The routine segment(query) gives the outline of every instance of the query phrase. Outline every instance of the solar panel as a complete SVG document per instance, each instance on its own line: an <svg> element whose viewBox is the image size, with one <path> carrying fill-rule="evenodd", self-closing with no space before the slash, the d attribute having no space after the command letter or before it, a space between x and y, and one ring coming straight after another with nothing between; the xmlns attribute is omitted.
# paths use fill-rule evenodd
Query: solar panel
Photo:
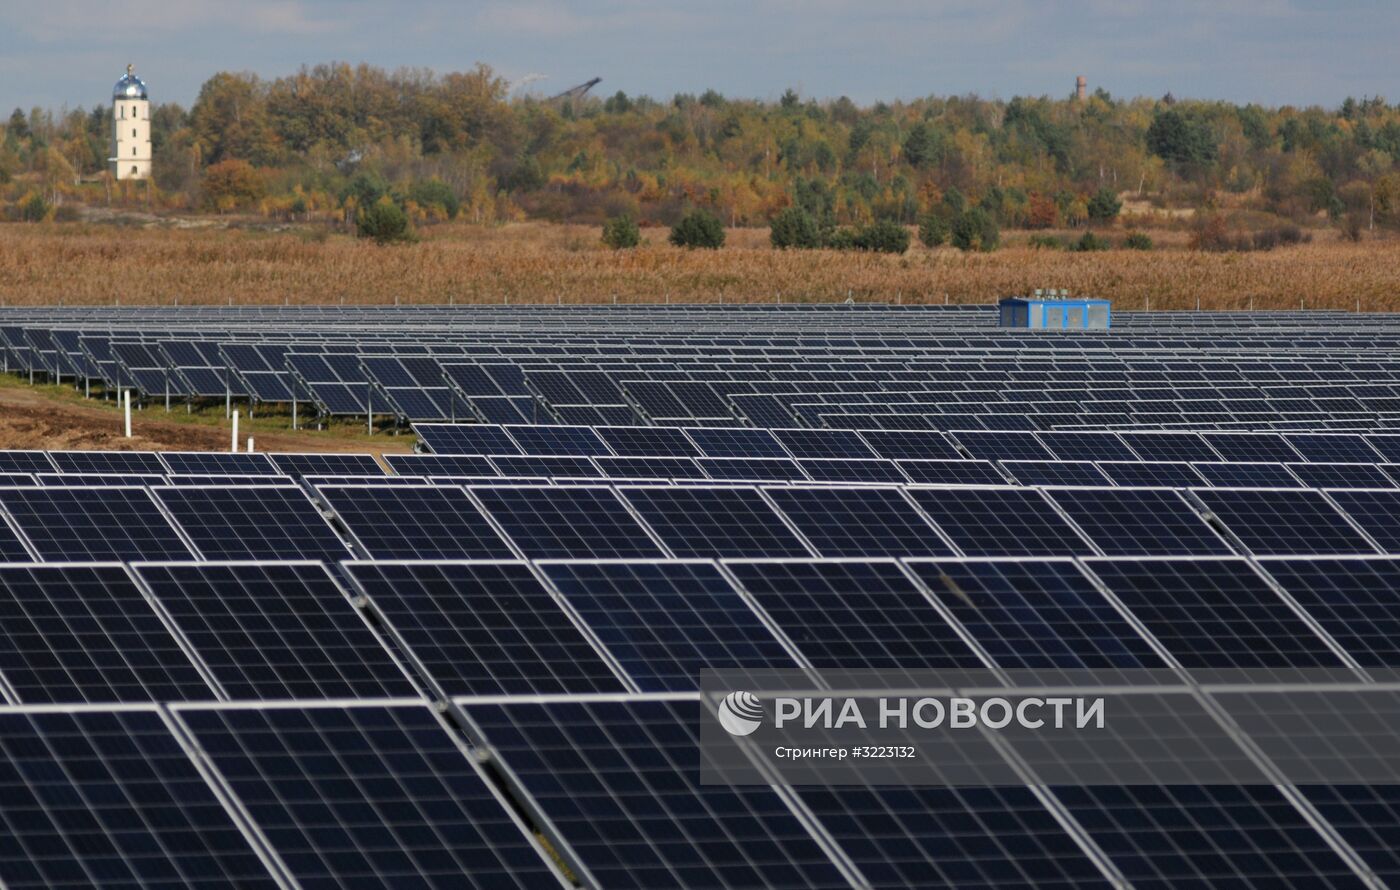
<svg viewBox="0 0 1400 890"><path fill-rule="evenodd" d="M806 429L777 429L770 431L794 458L876 458L876 453L855 433L848 430Z"/></svg>
<svg viewBox="0 0 1400 890"><path fill-rule="evenodd" d="M1328 463L1359 463L1366 464L1382 462L1384 458L1361 435L1340 433L1334 434L1292 433L1285 435L1285 440L1308 461Z"/></svg>
<svg viewBox="0 0 1400 890"><path fill-rule="evenodd" d="M24 566L0 566L0 669L21 703L138 702L213 699L215 694L121 565Z"/></svg>
<svg viewBox="0 0 1400 890"><path fill-rule="evenodd" d="M1185 500L1171 490L1140 488L1092 489L1094 488L1052 490L1049 495L1103 553L1110 556L1228 554L1233 552L1228 545Z"/></svg>
<svg viewBox="0 0 1400 890"><path fill-rule="evenodd" d="M33 478L44 487L72 487L117 486L121 485L132 486L165 484L168 480L166 476L121 474L69 473L37 473Z"/></svg>
<svg viewBox="0 0 1400 890"><path fill-rule="evenodd" d="M1100 870L1031 790L1019 787L952 788L836 787L803 786L797 796L854 862L870 887L894 888L1109 887Z"/></svg>
<svg viewBox="0 0 1400 890"><path fill-rule="evenodd" d="M139 474L160 476L165 473L166 467L155 453L147 452L101 451L50 451L49 456L59 471L65 473L81 473L104 474L117 476Z"/></svg>
<svg viewBox="0 0 1400 890"><path fill-rule="evenodd" d="M899 469L895 462L887 459L859 459L821 458L799 460L800 466L812 479L818 481L842 483L902 483L910 481Z"/></svg>
<svg viewBox="0 0 1400 890"><path fill-rule="evenodd" d="M175 519L204 558L214 560L308 559L334 561L347 558L351 555L345 544L303 492L294 486L168 486L152 488L152 492L163 508Z"/></svg>
<svg viewBox="0 0 1400 890"><path fill-rule="evenodd" d="M873 431L862 431L858 434L881 457L898 460L917 459L957 459L962 456L955 446L942 433L911 430L877 430Z"/></svg>
<svg viewBox="0 0 1400 890"><path fill-rule="evenodd" d="M178 715L279 858L302 887L377 886L443 888L533 888L565 885L544 860L540 849L467 756L424 705L312 707L253 709L186 709Z"/></svg>
<svg viewBox="0 0 1400 890"><path fill-rule="evenodd" d="M1223 458L1215 451L1196 433L1142 432L1121 432L1119 437L1144 461L1171 461L1184 462L1217 461Z"/></svg>
<svg viewBox="0 0 1400 890"><path fill-rule="evenodd" d="M742 428L705 428L694 427L683 430L705 457L724 457L761 458L768 457L785 458L790 456L788 452L769 430Z"/></svg>
<svg viewBox="0 0 1400 890"><path fill-rule="evenodd" d="M811 543L819 555L829 557L856 556L921 556L952 555L952 550L897 489L868 487L852 488L773 487L765 490L768 496Z"/></svg>
<svg viewBox="0 0 1400 890"><path fill-rule="evenodd" d="M502 476L525 477L601 479L605 476L591 458L583 456L508 456L492 456L492 462Z"/></svg>
<svg viewBox="0 0 1400 890"><path fill-rule="evenodd" d="M383 473L383 469L371 454L354 454L274 453L267 456L279 471L295 477L310 475L374 475Z"/></svg>
<svg viewBox="0 0 1400 890"><path fill-rule="evenodd" d="M604 487L483 487L470 489L510 540L530 559L651 558L666 555L612 491Z"/></svg>
<svg viewBox="0 0 1400 890"><path fill-rule="evenodd" d="M501 694L615 692L625 687L597 650L525 563L452 562L436 563L353 562L345 564L350 577L369 597L411 659L448 694Z"/></svg>
<svg viewBox="0 0 1400 890"><path fill-rule="evenodd" d="M1283 464L1263 462L1247 463L1204 462L1193 465L1194 469L1212 486L1223 487L1265 487L1280 488L1303 487L1298 479Z"/></svg>
<svg viewBox="0 0 1400 890"><path fill-rule="evenodd" d="M175 887L275 888L279 886L234 819L174 737L161 715L153 710L0 713L0 830L6 840L0 855L0 880L8 888L102 887Z"/></svg>
<svg viewBox="0 0 1400 890"><path fill-rule="evenodd" d="M699 450L679 429L662 427L597 427L594 431L616 455L639 457L669 456L674 457L693 457L701 455Z"/></svg>
<svg viewBox="0 0 1400 890"><path fill-rule="evenodd" d="M416 696L418 691L320 563L253 563L141 563L133 568L225 691L232 699L357 698Z"/></svg>
<svg viewBox="0 0 1400 890"><path fill-rule="evenodd" d="M1137 460L1138 456L1113 432L1047 431L1038 433L1037 437L1052 453L1058 460L1087 460L1096 461L1107 460L1130 461Z"/></svg>
<svg viewBox="0 0 1400 890"><path fill-rule="evenodd" d="M1093 553L1093 549L1038 493L1021 489L973 488L909 488L910 496L967 556L1001 556L1072 555Z"/></svg>
<svg viewBox="0 0 1400 890"><path fill-rule="evenodd" d="M579 857L583 880L594 886L648 890L660 887L763 888L842 888L851 886L776 792L770 787L698 783L698 700L649 700L486 703L465 702L465 709L507 768Z"/></svg>
<svg viewBox="0 0 1400 890"><path fill-rule="evenodd" d="M273 485L294 486L298 483L290 477L281 475L172 475L167 478L170 485L229 486L248 486Z"/></svg>
<svg viewBox="0 0 1400 890"><path fill-rule="evenodd" d="M189 559L194 557L144 488L0 488L0 501L42 559L49 561L88 561L154 559Z"/></svg>
<svg viewBox="0 0 1400 890"><path fill-rule="evenodd" d="M1007 481L991 462L980 460L904 460L899 462L900 469L911 479L917 483L963 485L1004 485Z"/></svg>
<svg viewBox="0 0 1400 890"><path fill-rule="evenodd" d="M1313 488L1394 488L1395 484L1389 476L1375 465L1355 463L1292 463L1287 468L1307 486Z"/></svg>
<svg viewBox="0 0 1400 890"><path fill-rule="evenodd" d="M1099 486L1111 484L1110 480L1091 462L1085 461L1000 461L1001 465L1016 481L1026 485L1056 485Z"/></svg>
<svg viewBox="0 0 1400 890"><path fill-rule="evenodd" d="M603 455L610 453L608 447L589 427L556 425L509 425L504 428L520 447L525 455Z"/></svg>
<svg viewBox="0 0 1400 890"><path fill-rule="evenodd" d="M1271 786L1243 785L1175 786L1120 785L1108 786L1056 787L1054 793L1134 887L1361 887L1365 885L1279 790Z"/></svg>
<svg viewBox="0 0 1400 890"><path fill-rule="evenodd" d="M451 455L429 454L399 455L387 454L383 457L393 473L404 476L457 475L490 477L500 475L491 461L482 455Z"/></svg>
<svg viewBox="0 0 1400 890"><path fill-rule="evenodd" d="M788 556L812 556L805 544L782 521L755 489L740 487L720 488L688 487L628 487L618 490L676 557L689 558Z"/></svg>
<svg viewBox="0 0 1400 890"><path fill-rule="evenodd" d="M501 426L488 424L449 424L415 423L413 429L422 442L435 454L510 454L523 453L520 448Z"/></svg>
<svg viewBox="0 0 1400 890"><path fill-rule="evenodd" d="M1341 490L1329 492L1329 497L1345 511L1347 515L1381 546L1382 550L1389 553L1400 552L1400 491L1391 490Z"/></svg>
<svg viewBox="0 0 1400 890"><path fill-rule="evenodd" d="M1088 566L1186 669L1264 669L1340 667L1343 662L1311 628L1285 605L1281 597L1242 559L1086 560Z"/></svg>
<svg viewBox="0 0 1400 890"><path fill-rule="evenodd" d="M695 691L701 670L796 670L798 663L710 562L667 561L663 562L542 562L539 567L642 691Z"/></svg>
<svg viewBox="0 0 1400 890"><path fill-rule="evenodd" d="M1282 558L1266 557L1259 563L1363 668L1400 668L1400 592L1400 561L1389 558Z"/></svg>
<svg viewBox="0 0 1400 890"><path fill-rule="evenodd" d="M1209 432L1201 435L1226 461L1243 462L1288 462L1298 460L1300 456L1281 435L1272 433L1239 433Z"/></svg>
<svg viewBox="0 0 1400 890"><path fill-rule="evenodd" d="M1055 460L1054 456L1031 432L999 431L955 431L950 434L975 458L990 460Z"/></svg>
<svg viewBox="0 0 1400 890"><path fill-rule="evenodd" d="M709 478L691 458L662 456L646 457L609 457L605 456L592 459L606 477L616 479L638 478L649 479L690 479L701 480Z"/></svg>
<svg viewBox="0 0 1400 890"><path fill-rule="evenodd" d="M1252 553L1263 555L1295 555L1351 553L1373 553L1376 549L1316 491L1287 491L1252 489L1197 489L1194 493Z"/></svg>
<svg viewBox="0 0 1400 890"><path fill-rule="evenodd" d="M209 474L276 475L278 470L265 454L257 453L179 452L163 452L158 455L172 474Z"/></svg>
<svg viewBox="0 0 1400 890"><path fill-rule="evenodd" d="M704 457L695 459L698 466L711 478L718 480L757 481L807 481L809 478L793 459L785 458L717 458Z"/></svg>
<svg viewBox="0 0 1400 890"><path fill-rule="evenodd" d="M954 629L892 560L838 561L775 560L746 562L726 561L724 565L817 670L904 670L973 669L985 667Z"/></svg>
<svg viewBox="0 0 1400 890"><path fill-rule="evenodd" d="M1165 664L1148 643L1069 560L965 560L911 560L906 564L1000 667L1015 670L1075 669L1101 671L1164 668Z"/></svg>
<svg viewBox="0 0 1400 890"><path fill-rule="evenodd" d="M1204 478L1193 469L1193 465L1185 462L1099 462L1098 466L1116 485L1124 487L1156 486L1177 487L1190 487L1204 484Z"/></svg>
<svg viewBox="0 0 1400 890"><path fill-rule="evenodd" d="M0 472L13 473L26 473L55 471L57 468L44 451L30 450L2 450L0 454Z"/></svg>
<svg viewBox="0 0 1400 890"><path fill-rule="evenodd" d="M510 558L515 554L465 492L458 488L426 485L356 486L324 485L319 490L326 503L343 523L362 552L372 558L395 559Z"/></svg>
<svg viewBox="0 0 1400 890"><path fill-rule="evenodd" d="M1298 789L1375 874L1390 886L1400 878L1400 848L1392 841L1400 824L1400 785L1324 785L1308 784Z"/></svg>

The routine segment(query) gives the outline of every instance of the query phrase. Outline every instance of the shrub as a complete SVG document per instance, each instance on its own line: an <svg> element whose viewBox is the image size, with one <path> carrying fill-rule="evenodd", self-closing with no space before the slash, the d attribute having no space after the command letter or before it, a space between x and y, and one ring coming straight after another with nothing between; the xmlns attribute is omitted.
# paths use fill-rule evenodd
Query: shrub
<svg viewBox="0 0 1400 890"><path fill-rule="evenodd" d="M899 223L889 220L881 220L860 229L855 236L854 245L857 249L875 252L901 254L907 251L911 240L909 231Z"/></svg>
<svg viewBox="0 0 1400 890"><path fill-rule="evenodd" d="M783 210L774 217L770 224L770 244L777 249L808 249L821 247L821 234L814 219L801 207L791 206Z"/></svg>
<svg viewBox="0 0 1400 890"><path fill-rule="evenodd" d="M988 252L996 249L999 242L999 229L995 221L986 211L979 207L974 207L963 212L954 220L951 230L951 243L963 251L981 251Z"/></svg>
<svg viewBox="0 0 1400 890"><path fill-rule="evenodd" d="M1347 240L1354 243L1358 243L1362 240L1363 224L1361 216L1356 213L1348 213L1341 218L1340 226L1342 237Z"/></svg>
<svg viewBox="0 0 1400 890"><path fill-rule="evenodd" d="M1122 204L1113 190L1104 185L1089 200L1087 204L1087 212L1090 219L1099 222L1110 222L1119 214Z"/></svg>
<svg viewBox="0 0 1400 890"><path fill-rule="evenodd" d="M1027 243L1029 247L1037 249L1062 250L1065 246L1064 242L1056 236L1041 234L1032 234L1028 239Z"/></svg>
<svg viewBox="0 0 1400 890"><path fill-rule="evenodd" d="M1135 250L1149 251L1153 249L1154 245L1152 239L1144 233L1135 231L1128 233L1124 241L1124 248Z"/></svg>
<svg viewBox="0 0 1400 890"><path fill-rule="evenodd" d="M722 223L713 215L703 210L696 210L684 216L672 229L669 236L669 242L676 247L715 249L721 248L726 238Z"/></svg>
<svg viewBox="0 0 1400 890"><path fill-rule="evenodd" d="M263 174L249 163L239 159L227 159L211 165L205 169L201 179L201 189L204 206L221 213L236 208L251 205L264 195L266 183Z"/></svg>
<svg viewBox="0 0 1400 890"><path fill-rule="evenodd" d="M826 241L826 247L837 250L851 250L856 248L858 234L854 229L847 227L842 227L833 231Z"/></svg>
<svg viewBox="0 0 1400 890"><path fill-rule="evenodd" d="M1212 214L1197 219L1193 226L1193 230L1189 244L1192 249L1206 251L1222 251L1231 249L1232 245L1225 221L1219 214Z"/></svg>
<svg viewBox="0 0 1400 890"><path fill-rule="evenodd" d="M1302 243L1307 243L1311 241L1311 236L1303 232L1297 225L1291 224L1287 224L1277 227L1276 231L1278 238L1280 244L1287 246Z"/></svg>
<svg viewBox="0 0 1400 890"><path fill-rule="evenodd" d="M1263 229L1254 233L1252 239L1252 246L1254 250L1263 251L1268 251L1273 249L1278 246L1279 240L1277 229Z"/></svg>
<svg viewBox="0 0 1400 890"><path fill-rule="evenodd" d="M386 195L373 204L360 210L356 217L357 233L359 237L370 238L381 245L414 240L408 218L404 211Z"/></svg>
<svg viewBox="0 0 1400 890"><path fill-rule="evenodd" d="M920 241L926 246L932 248L945 244L948 240L950 233L950 225L946 216L936 212L929 212L920 219L919 230Z"/></svg>
<svg viewBox="0 0 1400 890"><path fill-rule="evenodd" d="M21 203L20 210L20 218L26 222L42 222L49 213L49 204L40 193L34 193Z"/></svg>
<svg viewBox="0 0 1400 890"><path fill-rule="evenodd" d="M640 231L637 224L630 215L624 214L607 219L602 229L602 240L604 244L615 250L637 247L641 241Z"/></svg>
<svg viewBox="0 0 1400 890"><path fill-rule="evenodd" d="M1079 240L1073 243L1070 249L1076 252L1092 252L1109 250L1112 246L1110 241L1106 238L1098 236L1091 232L1086 230Z"/></svg>
<svg viewBox="0 0 1400 890"><path fill-rule="evenodd" d="M455 219L460 209L460 200L448 185L438 178L415 182L409 190L409 199L424 208L436 207L449 219Z"/></svg>
<svg viewBox="0 0 1400 890"><path fill-rule="evenodd" d="M65 204L57 207L54 211L53 219L57 222L76 222L80 220L82 215L78 206L71 204Z"/></svg>

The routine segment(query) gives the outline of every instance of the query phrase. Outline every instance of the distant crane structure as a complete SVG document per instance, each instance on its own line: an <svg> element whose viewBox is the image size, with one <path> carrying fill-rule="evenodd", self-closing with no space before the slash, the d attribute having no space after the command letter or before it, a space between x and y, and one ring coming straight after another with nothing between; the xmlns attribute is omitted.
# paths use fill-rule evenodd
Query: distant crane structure
<svg viewBox="0 0 1400 890"><path fill-rule="evenodd" d="M596 77L570 88L551 97L551 101L567 99L571 102L576 102L581 99L595 86L601 82L602 78Z"/></svg>

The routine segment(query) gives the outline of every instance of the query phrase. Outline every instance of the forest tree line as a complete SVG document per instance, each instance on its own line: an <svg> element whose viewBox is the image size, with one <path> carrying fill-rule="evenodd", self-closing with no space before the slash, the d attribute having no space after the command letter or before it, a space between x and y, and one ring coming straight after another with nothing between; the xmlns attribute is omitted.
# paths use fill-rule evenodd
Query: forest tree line
<svg viewBox="0 0 1400 890"><path fill-rule="evenodd" d="M796 206L821 226L868 226L884 221L915 225L953 197L980 209L1002 228L1055 228L1088 225L1096 195L1140 198L1156 207L1241 208L1291 220L1328 219L1370 227L1400 226L1400 107L1377 97L1345 100L1336 108L1271 107L1173 99L1119 99L1100 89L1086 98L1016 97L1005 101L958 95L861 106L845 97L818 102L789 90L776 102L724 97L713 90L661 99L615 93L575 101L511 96L509 84L486 66L449 74L334 63L269 80L247 73L219 72L203 84L193 105L152 103L153 187L140 198L171 209L254 212L291 218L352 220L357 210L389 197L419 223L455 217L482 223L524 218L596 224L623 215L644 224L674 224L691 210L704 210L730 226L766 226L786 208ZM31 192L58 204L73 195L90 202L110 150L111 105L105 101L87 111L15 110L0 126L0 189L17 206Z"/></svg>

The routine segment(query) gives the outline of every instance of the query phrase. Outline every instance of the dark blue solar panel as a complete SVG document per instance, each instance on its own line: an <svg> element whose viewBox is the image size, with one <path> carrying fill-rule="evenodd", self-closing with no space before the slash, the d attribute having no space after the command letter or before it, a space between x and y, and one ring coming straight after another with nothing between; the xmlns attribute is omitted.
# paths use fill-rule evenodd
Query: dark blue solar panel
<svg viewBox="0 0 1400 890"><path fill-rule="evenodd" d="M1147 641L1119 613L1071 561L951 561L910 560L909 567L999 665L1007 669L1074 669L1097 670L1162 668L1166 666Z"/></svg>
<svg viewBox="0 0 1400 890"><path fill-rule="evenodd" d="M526 564L473 562L441 563L407 563L379 562L348 564L350 574L390 624L402 644L448 694L578 693L623 691L623 684Z"/></svg>
<svg viewBox="0 0 1400 890"><path fill-rule="evenodd" d="M1204 478L1194 470L1192 464L1184 462L1099 462L1098 466L1116 485L1124 487L1158 486L1177 487L1191 487L1205 484Z"/></svg>
<svg viewBox="0 0 1400 890"><path fill-rule="evenodd" d="M490 460L483 455L448 454L429 454L399 455L387 454L383 457L394 473L403 476L431 476L450 475L484 477L499 476L500 474Z"/></svg>
<svg viewBox="0 0 1400 890"><path fill-rule="evenodd" d="M176 452L163 452L159 456L173 474L227 474L260 475L277 474L278 470L264 453Z"/></svg>
<svg viewBox="0 0 1400 890"><path fill-rule="evenodd" d="M1123 432L1119 434L1121 439L1130 446L1141 459L1147 461L1171 461L1184 462L1217 461L1223 458L1215 451L1196 433Z"/></svg>
<svg viewBox="0 0 1400 890"><path fill-rule="evenodd" d="M810 551L753 488L652 487L620 488L621 493L676 557L687 558L810 556Z"/></svg>
<svg viewBox="0 0 1400 890"><path fill-rule="evenodd" d="M1195 510L1174 491L1143 488L1082 489L1052 490L1049 495L1093 542L1107 555L1162 555L1229 554L1232 550Z"/></svg>
<svg viewBox="0 0 1400 890"><path fill-rule="evenodd" d="M555 425L511 425L504 428L527 455L602 455L611 453L608 448L590 427ZM509 453L505 452L483 452L488 453Z"/></svg>
<svg viewBox="0 0 1400 890"><path fill-rule="evenodd" d="M1394 841L1400 829L1400 785L1309 785L1300 786L1300 791L1362 859L1366 865L1388 885L1393 886L1400 880L1400 846Z"/></svg>
<svg viewBox="0 0 1400 890"><path fill-rule="evenodd" d="M1128 461L1137 460L1138 456L1113 432L1046 431L1035 435L1059 460L1124 460Z"/></svg>
<svg viewBox="0 0 1400 890"><path fill-rule="evenodd" d="M860 436L882 457L899 460L916 459L957 459L962 456L943 433L912 430L877 430L860 432Z"/></svg>
<svg viewBox="0 0 1400 890"><path fill-rule="evenodd" d="M1002 467L1018 482L1025 485L1044 485L1101 486L1111 484L1110 480L1090 461L1001 461Z"/></svg>
<svg viewBox="0 0 1400 890"><path fill-rule="evenodd" d="M1366 886L1278 789L1268 786L1216 785L1208 786L1092 786L1055 788L1054 793L1134 887L1176 888L1181 887L1357 887Z"/></svg>
<svg viewBox="0 0 1400 890"><path fill-rule="evenodd" d="M822 556L920 556L951 555L953 551L897 489L865 487L858 488L814 487L771 487L765 492Z"/></svg>
<svg viewBox="0 0 1400 890"><path fill-rule="evenodd" d="M709 477L718 480L765 481L805 481L809 479L796 462L788 458L708 458L697 458L696 462Z"/></svg>
<svg viewBox="0 0 1400 890"><path fill-rule="evenodd" d="M910 481L900 470L894 461L883 459L802 459L797 462L812 480L828 482L871 483L904 483Z"/></svg>
<svg viewBox="0 0 1400 890"><path fill-rule="evenodd" d="M371 558L394 559L511 558L515 554L463 490L454 487L417 485L372 486L348 486L326 485L319 489L329 506L342 521L364 553Z"/></svg>
<svg viewBox="0 0 1400 890"><path fill-rule="evenodd" d="M1300 456L1281 435L1270 433L1239 433L1210 432L1202 434L1202 438L1227 461L1240 462L1286 462L1298 460Z"/></svg>
<svg viewBox="0 0 1400 890"><path fill-rule="evenodd" d="M305 563L213 564L140 564L136 570L226 693L233 699L352 698L414 696L418 692L322 565Z"/></svg>
<svg viewBox="0 0 1400 890"><path fill-rule="evenodd" d="M508 477L580 478L602 479L604 474L590 457L583 456L494 456L491 460L501 475Z"/></svg>
<svg viewBox="0 0 1400 890"><path fill-rule="evenodd" d="M508 536L527 558L537 559L644 558L665 556L663 552L610 489L599 487L502 487L472 488L473 492Z"/></svg>
<svg viewBox="0 0 1400 890"><path fill-rule="evenodd" d="M815 668L842 670L929 670L953 668L971 669L985 666L895 562L882 560L828 562L784 560L780 561L726 562L726 566Z"/></svg>
<svg viewBox="0 0 1400 890"><path fill-rule="evenodd" d="M1307 486L1313 488L1370 488L1393 489L1396 485L1385 472L1375 465L1355 463L1292 463L1287 468Z"/></svg>
<svg viewBox="0 0 1400 890"><path fill-rule="evenodd" d="M705 457L772 457L785 458L790 456L787 451L768 430L741 428L687 428L683 430Z"/></svg>
<svg viewBox="0 0 1400 890"><path fill-rule="evenodd" d="M61 473L86 473L119 475L134 474L161 475L166 472L166 467L155 453L147 452L101 451L53 451L48 454Z"/></svg>
<svg viewBox="0 0 1400 890"><path fill-rule="evenodd" d="M1031 432L999 431L955 431L950 435L963 445L973 458L991 460L1054 460L1055 456Z"/></svg>
<svg viewBox="0 0 1400 890"><path fill-rule="evenodd" d="M804 429L777 429L770 432L796 458L874 458L878 456L856 433L848 430Z"/></svg>
<svg viewBox="0 0 1400 890"><path fill-rule="evenodd" d="M702 479L709 478L691 458L659 456L653 457L609 457L605 456L592 459L606 477L614 479Z"/></svg>
<svg viewBox="0 0 1400 890"><path fill-rule="evenodd" d="M0 880L8 888L116 887L274 888L279 886L236 823L157 712L146 710L115 712L0 712L0 815Z"/></svg>
<svg viewBox="0 0 1400 890"><path fill-rule="evenodd" d="M1351 553L1372 553L1376 550L1317 491L1281 491L1230 489L1198 489L1195 494L1254 554L1289 555Z"/></svg>
<svg viewBox="0 0 1400 890"><path fill-rule="evenodd" d="M329 453L323 454L275 453L267 455L279 472L298 477L308 475L368 475L383 474L383 469L370 454L341 454Z"/></svg>
<svg viewBox="0 0 1400 890"><path fill-rule="evenodd" d="M42 559L49 561L71 561L192 559L192 554L144 488L84 488L52 487L0 489L0 500Z"/></svg>
<svg viewBox="0 0 1400 890"><path fill-rule="evenodd" d="M1039 799L1029 789L1016 787L958 788L823 787L803 786L798 796L857 866L871 887L892 890L914 887L927 888L1109 887L1101 872Z"/></svg>
<svg viewBox="0 0 1400 890"><path fill-rule="evenodd" d="M1365 668L1400 668L1400 560L1378 558L1354 558L1262 559L1261 565L1334 639Z"/></svg>
<svg viewBox="0 0 1400 890"><path fill-rule="evenodd" d="M162 505L177 521L204 558L214 560L293 560L302 559L335 561L351 557L349 549L301 489L291 486L225 486L177 487L155 487L152 492Z"/></svg>
<svg viewBox="0 0 1400 890"><path fill-rule="evenodd" d="M295 879L304 887L540 888L560 884L536 845L464 753L425 706L189 710L180 714L199 744Z"/></svg>
<svg viewBox="0 0 1400 890"><path fill-rule="evenodd" d="M1342 662L1300 617L1289 609L1278 594L1242 559L1198 560L1091 560L1087 565L1169 651L1187 669L1250 669L1339 667Z"/></svg>
<svg viewBox="0 0 1400 890"><path fill-rule="evenodd" d="M1284 436L1293 448L1303 455L1304 459L1311 462L1336 463L1361 463L1365 464L1382 462L1384 458L1360 434L1329 434L1293 433Z"/></svg>
<svg viewBox="0 0 1400 890"><path fill-rule="evenodd" d="M901 470L917 483L966 485L1006 484L1007 480L991 462L980 460L903 460L898 463Z"/></svg>
<svg viewBox="0 0 1400 890"><path fill-rule="evenodd" d="M772 787L700 784L697 770L699 701L638 701L466 704L466 710L527 792L580 857L592 885L647 890L658 888L845 888L851 886Z"/></svg>
<svg viewBox="0 0 1400 890"><path fill-rule="evenodd" d="M1061 556L1093 553L1092 549L1038 492L1019 489L966 489L910 488L910 495L961 550L968 556Z"/></svg>
<svg viewBox="0 0 1400 890"><path fill-rule="evenodd" d="M30 450L2 450L0 454L0 472L13 473L54 472L57 468L44 451Z"/></svg>
<svg viewBox="0 0 1400 890"><path fill-rule="evenodd" d="M594 432L618 455L644 457L661 456L690 457L699 456L700 452L681 430L667 427L597 427Z"/></svg>
<svg viewBox="0 0 1400 890"><path fill-rule="evenodd" d="M1282 464L1265 462L1245 463L1203 462L1192 466L1211 486L1222 487L1269 487L1280 488L1303 487L1301 482Z"/></svg>
<svg viewBox="0 0 1400 890"><path fill-rule="evenodd" d="M640 563L547 562L540 565L546 575L643 691L696 691L700 672L705 669L732 671L798 669L797 663L714 566L707 562L667 562Z"/></svg>
<svg viewBox="0 0 1400 890"><path fill-rule="evenodd" d="M0 670L22 703L137 702L213 699L215 695L122 566L0 566Z"/></svg>
<svg viewBox="0 0 1400 890"><path fill-rule="evenodd" d="M420 423L414 425L414 430L431 452L438 454L472 454L476 455L521 453L520 448L501 426L489 424L440 424Z"/></svg>
<svg viewBox="0 0 1400 890"><path fill-rule="evenodd" d="M1361 491L1342 490L1329 492L1331 499L1343 509L1349 517L1377 542L1385 552L1394 553L1400 552L1400 491L1393 490Z"/></svg>

